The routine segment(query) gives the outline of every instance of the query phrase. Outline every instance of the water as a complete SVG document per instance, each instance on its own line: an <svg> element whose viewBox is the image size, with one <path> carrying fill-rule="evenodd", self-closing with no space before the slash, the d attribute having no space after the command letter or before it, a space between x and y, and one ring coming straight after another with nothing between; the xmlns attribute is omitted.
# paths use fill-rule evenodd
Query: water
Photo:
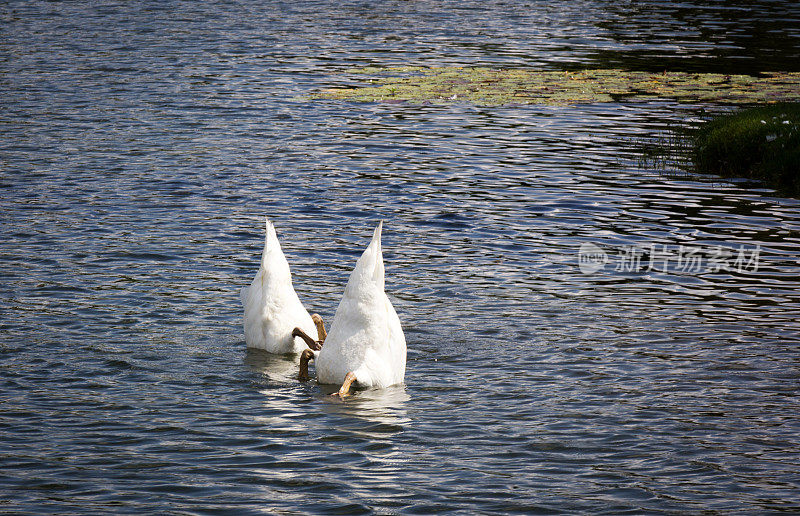
<svg viewBox="0 0 800 516"><path fill-rule="evenodd" d="M429 513L440 509L470 513L761 513L800 510L799 420L800 202L736 184L639 170L630 142L696 116L697 107L660 102L558 107L411 106L309 102L301 96L316 87L353 82L338 72L352 65L459 64L560 68L593 65L747 71L797 69L799 11L793 2L724 3L705 8L689 3L647 3L647 8L601 2L343 3L301 2L143 3L139 4L5 3L0 26L0 507L4 513ZM383 218L387 289L402 320L409 346L406 385L360 393L343 402L329 397L331 387L297 383L294 360L244 350L238 291L256 271L266 213L274 220L304 304L330 321L350 270L378 220ZM758 265L721 270L625 268L624 252L651 247L677 254L682 249L759 251ZM588 275L579 270L579 247L593 242L610 257L604 268Z"/></svg>

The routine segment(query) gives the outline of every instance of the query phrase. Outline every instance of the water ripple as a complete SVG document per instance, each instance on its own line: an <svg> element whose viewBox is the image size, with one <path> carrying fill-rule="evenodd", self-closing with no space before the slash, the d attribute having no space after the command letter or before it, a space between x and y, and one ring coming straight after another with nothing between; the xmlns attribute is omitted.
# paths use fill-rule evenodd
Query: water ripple
<svg viewBox="0 0 800 516"><path fill-rule="evenodd" d="M9 513L165 512L308 513L576 513L797 512L798 346L800 216L797 201L709 178L677 177L639 170L630 142L697 116L697 107L658 102L562 107L311 103L301 96L320 86L355 84L341 70L358 65L469 65L541 67L612 66L751 73L795 66L798 10L793 2L751 2L747 6L665 2L634 6L602 2L527 4L443 2L364 4L153 3L96 5L13 2L1 5L0 73L4 109L0 118L0 457L0 508ZM265 213L274 219L302 301L330 321L350 271L377 219L383 219L388 291L403 323L409 346L406 386L359 393L344 402L330 396L334 388L296 381L296 359L244 350L237 290L249 281L258 262ZM749 253L758 248L757 266L712 268L707 260L713 252ZM578 250L589 242L606 252L610 261L594 273L581 272ZM683 253L698 249L702 267L659 267L655 252ZM638 269L622 260L632 249L641 253Z"/></svg>

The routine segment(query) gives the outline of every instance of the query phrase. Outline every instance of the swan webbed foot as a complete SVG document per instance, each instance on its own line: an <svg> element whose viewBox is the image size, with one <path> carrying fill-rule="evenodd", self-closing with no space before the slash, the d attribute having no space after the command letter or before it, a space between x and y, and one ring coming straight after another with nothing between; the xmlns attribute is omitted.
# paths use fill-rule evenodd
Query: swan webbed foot
<svg viewBox="0 0 800 516"><path fill-rule="evenodd" d="M297 326L292 332L292 337L298 337L302 338L309 348L313 350L320 350L322 346L321 342L316 341L308 335L301 329Z"/></svg>
<svg viewBox="0 0 800 516"><path fill-rule="evenodd" d="M300 362L300 368L298 378L301 381L306 381L310 380L308 372L308 365L310 361L314 359L314 352L310 349L306 349L301 353Z"/></svg>
<svg viewBox="0 0 800 516"><path fill-rule="evenodd" d="M318 334L319 339L318 344L322 345L326 339L327 335L323 320L322 320L321 316L315 313L311 315L312 320L316 327Z"/></svg>
<svg viewBox="0 0 800 516"><path fill-rule="evenodd" d="M348 396L352 385L357 380L355 374L352 372L348 372L344 379L343 383L338 392L331 394L334 396L338 396L341 398Z"/></svg>

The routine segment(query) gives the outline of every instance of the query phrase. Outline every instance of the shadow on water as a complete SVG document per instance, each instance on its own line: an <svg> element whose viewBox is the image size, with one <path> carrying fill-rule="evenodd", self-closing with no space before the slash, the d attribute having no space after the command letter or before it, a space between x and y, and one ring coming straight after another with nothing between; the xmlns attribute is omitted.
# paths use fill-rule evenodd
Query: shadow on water
<svg viewBox="0 0 800 516"><path fill-rule="evenodd" d="M717 2L601 2L603 13L594 22L598 30L615 43L606 45L601 44L589 51L590 61L604 67L620 67L657 72L662 70L732 74L755 74L765 71L800 71L800 48L797 44L800 6L795 2L725 0Z"/></svg>

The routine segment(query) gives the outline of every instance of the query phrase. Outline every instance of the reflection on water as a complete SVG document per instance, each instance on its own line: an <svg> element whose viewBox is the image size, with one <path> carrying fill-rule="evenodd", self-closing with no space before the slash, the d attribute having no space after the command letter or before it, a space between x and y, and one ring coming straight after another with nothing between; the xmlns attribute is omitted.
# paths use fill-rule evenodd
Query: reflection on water
<svg viewBox="0 0 800 516"><path fill-rule="evenodd" d="M749 71L797 67L797 4L789 2L719 2L707 7L684 2L415 3L292 3L57 4L33 1L1 4L0 221L0 508L27 513L86 512L347 512L588 513L799 512L797 479L800 202L726 182L640 171L629 143L696 116L698 107L659 102L564 107L310 103L301 96L316 87L350 80L336 73L352 65L450 64L567 67L587 65ZM238 294L259 258L264 214L273 218L305 307L330 321L353 264L378 219L383 219L387 291L400 316L409 347L406 385L390 389L361 391L344 401L329 396L333 388L296 380L297 359L244 350ZM614 255L629 249L760 248L758 269L618 270L618 261L586 274L579 268L579 249L588 242Z"/></svg>
<svg viewBox="0 0 800 516"><path fill-rule="evenodd" d="M402 425L409 422L404 405L410 400L404 384L384 389L358 390L344 400L334 395L339 387L330 385L318 385L314 380L304 385L307 391L316 393L317 400L321 403L320 409L330 417L349 420L352 424L336 425L339 431L350 431L355 435L370 437L372 429L378 429L378 433L372 437L386 438L386 429L395 428L402 432ZM266 382L270 387L259 391L265 396L266 413L277 414L273 416L257 416L256 420L272 427L290 424L287 415L295 413L295 407L287 406L287 399L275 398L274 389L279 386L289 384L298 384L297 376L299 368L297 355L272 355L261 350L247 349L244 362L252 373L259 375L261 383ZM314 374L312 361L311 375Z"/></svg>
<svg viewBox="0 0 800 516"><path fill-rule="evenodd" d="M278 385L291 383L297 381L298 369L298 356L292 355L277 355L271 354L259 349L247 348L244 362L248 367L251 372L258 374L269 380L270 384L276 384Z"/></svg>
<svg viewBox="0 0 800 516"><path fill-rule="evenodd" d="M410 423L406 410L406 404L410 399L403 384L383 389L374 389L359 391L344 400L333 396L325 388L321 391L329 396L322 410L330 416L352 420L352 425L337 426L338 431L346 431L350 434L372 439L383 439L390 438L395 434L403 431L404 426Z"/></svg>

